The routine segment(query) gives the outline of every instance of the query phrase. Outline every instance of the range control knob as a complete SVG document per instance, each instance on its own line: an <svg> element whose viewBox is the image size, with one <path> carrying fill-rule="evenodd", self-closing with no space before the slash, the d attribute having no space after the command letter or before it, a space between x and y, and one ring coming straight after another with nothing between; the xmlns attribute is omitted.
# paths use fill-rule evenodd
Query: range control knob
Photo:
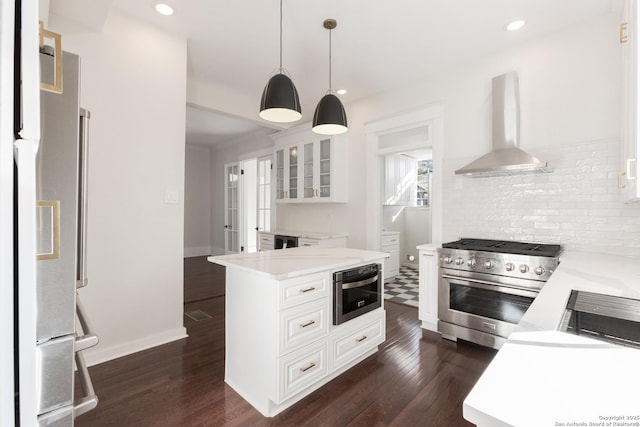
<svg viewBox="0 0 640 427"><path fill-rule="evenodd" d="M476 260L474 259L469 259L467 262L467 266L471 268L474 268L476 264Z"/></svg>
<svg viewBox="0 0 640 427"><path fill-rule="evenodd" d="M519 266L519 271L522 273L527 273L529 271L529 267L526 265L524 264Z"/></svg>
<svg viewBox="0 0 640 427"><path fill-rule="evenodd" d="M455 262L456 265L460 265L464 264L464 260L460 257L456 259Z"/></svg>
<svg viewBox="0 0 640 427"><path fill-rule="evenodd" d="M451 264L453 261L454 260L450 257L445 257L443 261L447 264Z"/></svg>
<svg viewBox="0 0 640 427"><path fill-rule="evenodd" d="M485 269L489 270L493 268L494 266L494 262L491 260L486 260L484 264Z"/></svg>
<svg viewBox="0 0 640 427"><path fill-rule="evenodd" d="M514 270L515 269L515 265L512 263L507 263L505 267L506 267L506 271L509 271L510 272Z"/></svg>
<svg viewBox="0 0 640 427"><path fill-rule="evenodd" d="M540 275L544 274L545 272L545 268L541 266L539 266L534 269L535 274Z"/></svg>

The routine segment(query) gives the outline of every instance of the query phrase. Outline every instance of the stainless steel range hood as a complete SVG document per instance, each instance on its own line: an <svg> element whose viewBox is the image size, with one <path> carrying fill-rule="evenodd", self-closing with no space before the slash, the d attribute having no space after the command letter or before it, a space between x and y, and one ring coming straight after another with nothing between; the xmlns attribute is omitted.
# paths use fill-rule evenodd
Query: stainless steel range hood
<svg viewBox="0 0 640 427"><path fill-rule="evenodd" d="M529 154L519 148L519 99L518 78L516 72L511 72L492 78L492 133L493 143L491 152L455 171L455 174L467 175L474 177L483 177L551 172L552 168L548 164Z"/></svg>

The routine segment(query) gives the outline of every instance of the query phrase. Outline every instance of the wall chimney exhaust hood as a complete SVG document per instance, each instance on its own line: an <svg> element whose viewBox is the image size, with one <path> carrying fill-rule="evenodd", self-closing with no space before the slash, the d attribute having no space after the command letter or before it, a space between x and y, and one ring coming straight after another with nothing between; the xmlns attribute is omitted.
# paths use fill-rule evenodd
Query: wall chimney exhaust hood
<svg viewBox="0 0 640 427"><path fill-rule="evenodd" d="M454 174L476 177L484 177L552 172L552 168L548 164L529 154L519 148L519 99L518 78L516 72L511 72L492 78L492 151L460 169L456 170Z"/></svg>

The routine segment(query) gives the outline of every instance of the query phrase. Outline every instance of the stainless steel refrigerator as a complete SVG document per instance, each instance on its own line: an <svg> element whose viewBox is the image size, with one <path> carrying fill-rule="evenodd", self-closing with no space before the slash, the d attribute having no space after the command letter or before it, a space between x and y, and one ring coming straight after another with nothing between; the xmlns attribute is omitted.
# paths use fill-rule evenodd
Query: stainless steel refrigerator
<svg viewBox="0 0 640 427"><path fill-rule="evenodd" d="M37 423L41 426L73 426L74 418L95 407L97 401L81 351L97 344L97 336L91 332L77 294L77 289L87 285L86 268L87 185L88 111L80 109L80 57L67 52L56 52L46 47L40 51L41 82L52 83L60 74L60 68L56 69L56 55L62 54L62 87L53 91L40 90L40 142L36 158L36 284L36 397ZM84 396L74 401L74 374L76 366ZM76 331L76 315L80 326Z"/></svg>

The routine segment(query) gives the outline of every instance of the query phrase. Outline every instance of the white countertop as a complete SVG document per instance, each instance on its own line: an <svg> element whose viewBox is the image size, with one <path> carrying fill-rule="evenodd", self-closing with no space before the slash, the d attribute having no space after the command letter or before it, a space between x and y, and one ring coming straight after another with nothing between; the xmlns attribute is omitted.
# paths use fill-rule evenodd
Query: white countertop
<svg viewBox="0 0 640 427"><path fill-rule="evenodd" d="M250 253L207 257L208 261L229 267L252 271L256 273L273 279L280 280L328 270L338 270L366 263L380 261L390 255L387 253L348 248L338 247L306 246L279 250Z"/></svg>
<svg viewBox="0 0 640 427"><path fill-rule="evenodd" d="M640 426L640 350L610 344L584 337L556 331L572 289L640 299L640 259L598 254L569 252L561 255L561 263L508 339L464 401L463 412L466 419L480 426L532 426L605 425L609 422L628 422L627 426Z"/></svg>
<svg viewBox="0 0 640 427"><path fill-rule="evenodd" d="M259 233L264 234L280 235L293 237L315 239L326 239L335 238L348 237L348 234L344 233L325 233L319 232L299 231L285 230L279 229L281 230L270 231L266 232L262 231Z"/></svg>

